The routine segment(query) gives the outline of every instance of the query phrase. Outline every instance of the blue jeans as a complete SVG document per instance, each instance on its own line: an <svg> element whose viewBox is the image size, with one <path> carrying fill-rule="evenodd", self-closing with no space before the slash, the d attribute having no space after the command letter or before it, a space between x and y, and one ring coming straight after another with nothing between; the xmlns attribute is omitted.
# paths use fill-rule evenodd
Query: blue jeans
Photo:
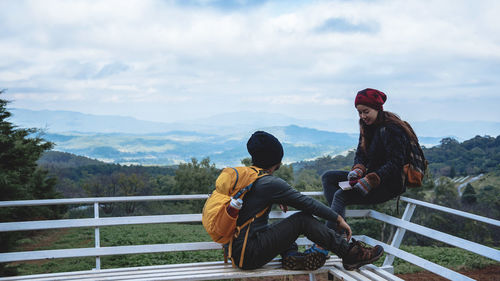
<svg viewBox="0 0 500 281"><path fill-rule="evenodd" d="M382 185L372 189L365 197L359 192L355 190L342 190L339 186L339 182L347 180L348 171L332 171L334 170L325 172L322 176L322 182L324 195L330 207L345 219L345 210L347 205L365 205L382 203L395 198L394 194ZM329 221L325 224L332 229L337 230L337 222Z"/></svg>

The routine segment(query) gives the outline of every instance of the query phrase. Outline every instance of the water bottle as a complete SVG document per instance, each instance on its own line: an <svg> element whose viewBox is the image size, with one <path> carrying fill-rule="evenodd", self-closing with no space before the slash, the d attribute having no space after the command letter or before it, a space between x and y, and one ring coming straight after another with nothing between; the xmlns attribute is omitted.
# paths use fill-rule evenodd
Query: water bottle
<svg viewBox="0 0 500 281"><path fill-rule="evenodd" d="M228 204L227 211L228 213L231 217L236 218L238 215L238 213L241 208L243 203L242 199L238 198L239 199L232 198L229 205Z"/></svg>

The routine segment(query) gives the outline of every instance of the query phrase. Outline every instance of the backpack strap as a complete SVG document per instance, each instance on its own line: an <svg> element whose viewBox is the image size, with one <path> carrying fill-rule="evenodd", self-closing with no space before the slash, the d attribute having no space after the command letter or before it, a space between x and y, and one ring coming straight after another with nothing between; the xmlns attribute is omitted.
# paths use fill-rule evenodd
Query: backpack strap
<svg viewBox="0 0 500 281"><path fill-rule="evenodd" d="M233 192L236 187L237 183L238 183L239 175L239 174L236 168L232 167L231 168L235 171L236 175L236 179L233 187L231 193Z"/></svg>
<svg viewBox="0 0 500 281"><path fill-rule="evenodd" d="M240 226L236 226L236 231L234 235L231 239L229 243L228 255L227 258L231 259L233 267L236 267L236 263L235 265L233 258L232 260L232 246L233 240L239 236L241 229L242 229L248 225L247 231L246 231L240 258L239 267L241 268L243 264L245 249L246 251L246 246L249 232L250 228L250 225L255 219L260 217L266 213L270 206L268 206L261 211L253 217ZM225 261L227 261L226 257L225 256Z"/></svg>
<svg viewBox="0 0 500 281"><path fill-rule="evenodd" d="M405 162L408 162L408 143L409 141L407 136L406 135L406 140L405 155ZM400 195L397 196L396 207L397 215L399 215L399 207ZM385 137L386 128L384 125L380 130L380 135L383 137ZM406 176L403 169L402 173L401 171L401 176L403 181L403 185L406 185Z"/></svg>
<svg viewBox="0 0 500 281"><path fill-rule="evenodd" d="M246 251L246 247L250 226L250 225L255 219L260 217L266 213L270 206L268 206L254 216L241 225L236 227L235 233L231 239L229 243L228 255L224 257L226 263L227 258L231 259L233 267L237 267L232 258L232 246L233 240L239 236L241 230L248 225L247 231L246 231L243 245L240 258L239 267L241 268L243 264L245 249ZM244 196L254 185L261 177L268 175L264 170L258 170L253 167L249 167L258 173L259 177L253 182L247 186L243 188L237 193L232 198L239 198ZM238 176L238 173L235 168L235 170Z"/></svg>

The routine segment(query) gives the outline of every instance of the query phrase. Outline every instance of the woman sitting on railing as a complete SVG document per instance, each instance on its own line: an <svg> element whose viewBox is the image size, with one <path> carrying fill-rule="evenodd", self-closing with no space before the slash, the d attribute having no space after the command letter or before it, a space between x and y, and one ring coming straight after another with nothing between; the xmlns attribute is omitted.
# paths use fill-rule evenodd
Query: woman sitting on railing
<svg viewBox="0 0 500 281"><path fill-rule="evenodd" d="M383 92L368 88L357 93L355 100L355 106L359 114L360 135L353 166L351 171L328 171L323 174L322 179L323 191L328 203L335 212L345 218L345 210L347 205L355 205L376 204L385 202L398 196L406 190L403 174L406 156L406 148L410 139L419 142L413 130L409 124L399 118L396 114L383 110L383 105L387 98ZM337 230L337 224L333 221L327 221L327 227ZM338 184L343 181L349 181L349 186L342 188Z"/></svg>

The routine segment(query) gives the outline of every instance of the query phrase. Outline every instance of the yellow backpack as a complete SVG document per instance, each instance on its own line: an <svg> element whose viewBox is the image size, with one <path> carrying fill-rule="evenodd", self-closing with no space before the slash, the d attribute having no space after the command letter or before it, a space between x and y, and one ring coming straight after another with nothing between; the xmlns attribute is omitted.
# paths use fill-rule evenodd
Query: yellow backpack
<svg viewBox="0 0 500 281"><path fill-rule="evenodd" d="M249 167L231 167L223 169L216 181L216 187L205 203L202 214L202 223L205 229L214 242L225 244L230 243L229 248L229 259L231 256L232 240L238 236L240 230L252 222L257 218L261 216L267 211L268 207L263 210L243 224L239 226L236 225L237 218L230 216L227 212L227 207L230 203L232 197L236 199L240 198L243 199L244 195L252 188L254 181L268 174L263 169L253 166ZM248 227L245 238L241 255L240 268L243 262L243 254L245 250L249 227Z"/></svg>

